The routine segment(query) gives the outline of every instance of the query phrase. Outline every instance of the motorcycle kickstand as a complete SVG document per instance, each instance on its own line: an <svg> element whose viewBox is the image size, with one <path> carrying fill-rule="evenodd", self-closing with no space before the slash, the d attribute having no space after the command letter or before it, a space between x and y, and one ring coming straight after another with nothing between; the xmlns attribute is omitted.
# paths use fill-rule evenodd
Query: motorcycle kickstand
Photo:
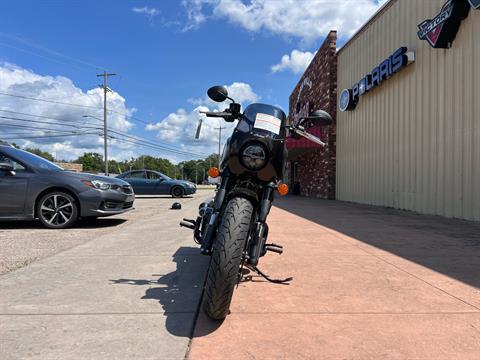
<svg viewBox="0 0 480 360"><path fill-rule="evenodd" d="M285 279L274 279L270 278L267 274L263 273L257 266L248 266L247 264L247 267L251 269L268 281L272 283L278 284L282 284L289 285L288 283L293 280L293 277L289 277Z"/></svg>

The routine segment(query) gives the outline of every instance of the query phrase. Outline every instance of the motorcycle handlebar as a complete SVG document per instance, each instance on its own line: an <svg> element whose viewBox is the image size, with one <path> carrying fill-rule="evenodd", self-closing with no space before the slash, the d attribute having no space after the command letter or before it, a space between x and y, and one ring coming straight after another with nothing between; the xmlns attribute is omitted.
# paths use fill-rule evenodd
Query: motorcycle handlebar
<svg viewBox="0 0 480 360"><path fill-rule="evenodd" d="M204 111L200 111L200 113L204 114L208 117L228 117L232 116L232 114L227 112L214 112Z"/></svg>

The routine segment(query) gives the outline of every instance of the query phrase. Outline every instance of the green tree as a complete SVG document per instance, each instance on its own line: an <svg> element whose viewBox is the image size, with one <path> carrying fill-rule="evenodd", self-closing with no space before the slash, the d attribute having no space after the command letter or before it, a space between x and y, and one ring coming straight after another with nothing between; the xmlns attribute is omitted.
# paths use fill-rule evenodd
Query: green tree
<svg viewBox="0 0 480 360"><path fill-rule="evenodd" d="M94 153L90 152L91 153L85 153L73 162L82 164L83 166L84 171L89 171L100 172L104 170L104 164L102 155L98 153Z"/></svg>

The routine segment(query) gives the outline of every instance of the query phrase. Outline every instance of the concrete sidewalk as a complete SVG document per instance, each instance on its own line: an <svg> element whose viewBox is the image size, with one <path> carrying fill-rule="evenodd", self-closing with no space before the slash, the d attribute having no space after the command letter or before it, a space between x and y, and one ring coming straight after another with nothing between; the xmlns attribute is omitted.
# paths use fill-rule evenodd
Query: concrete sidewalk
<svg viewBox="0 0 480 360"><path fill-rule="evenodd" d="M270 230L269 240L284 245L285 251L282 256L269 254L260 261L260 268L274 277L294 276L293 282L289 286L269 284L254 274L250 280L241 284L235 292L230 314L222 324L216 324L201 315L197 324L188 359L436 359L480 359L480 224L353 204L291 197L278 201L269 218Z"/></svg>
<svg viewBox="0 0 480 360"><path fill-rule="evenodd" d="M167 359L183 359L188 348L209 259L201 254L193 242L191 230L179 228L178 224L182 217L195 217L198 211L198 204L213 192L199 192L194 198L182 198L183 210L179 211L168 210L173 200L168 198L137 199L135 212L130 213L128 222L123 226L81 245L34 263L26 267L0 277L0 359Z"/></svg>

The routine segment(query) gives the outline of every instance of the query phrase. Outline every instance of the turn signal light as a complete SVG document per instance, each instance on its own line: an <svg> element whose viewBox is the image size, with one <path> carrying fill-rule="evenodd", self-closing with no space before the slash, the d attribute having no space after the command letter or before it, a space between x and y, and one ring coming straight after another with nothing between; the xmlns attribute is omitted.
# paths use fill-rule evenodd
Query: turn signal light
<svg viewBox="0 0 480 360"><path fill-rule="evenodd" d="M289 188L287 184L281 183L283 184L278 185L277 190L280 195L283 196L288 194Z"/></svg>
<svg viewBox="0 0 480 360"><path fill-rule="evenodd" d="M210 167L208 171L208 175L213 178L215 178L219 176L220 174L219 169L216 167Z"/></svg>

